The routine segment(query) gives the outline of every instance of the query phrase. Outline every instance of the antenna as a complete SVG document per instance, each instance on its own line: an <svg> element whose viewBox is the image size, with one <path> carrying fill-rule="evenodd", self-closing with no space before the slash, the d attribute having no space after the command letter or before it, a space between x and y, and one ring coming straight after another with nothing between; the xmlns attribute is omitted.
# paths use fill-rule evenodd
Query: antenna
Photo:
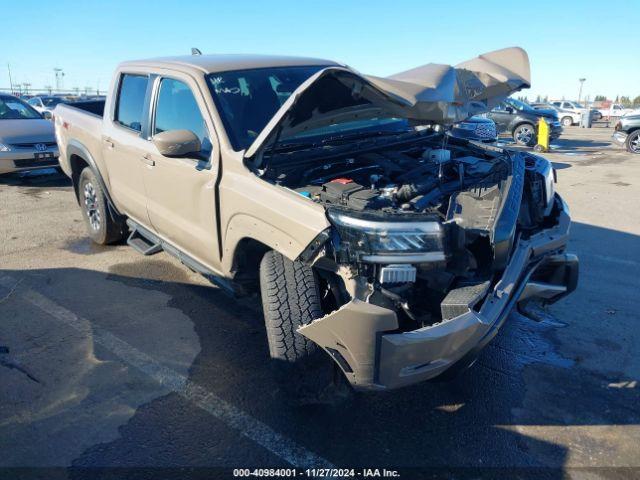
<svg viewBox="0 0 640 480"><path fill-rule="evenodd" d="M191 47L191 54L197 56L202 55L202 52L197 48L193 47L192 49Z"/></svg>

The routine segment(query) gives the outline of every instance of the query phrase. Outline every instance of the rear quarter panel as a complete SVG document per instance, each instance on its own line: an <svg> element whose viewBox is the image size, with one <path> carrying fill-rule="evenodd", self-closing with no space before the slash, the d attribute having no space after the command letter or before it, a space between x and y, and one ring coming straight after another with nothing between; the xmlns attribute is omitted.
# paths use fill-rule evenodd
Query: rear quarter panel
<svg viewBox="0 0 640 480"><path fill-rule="evenodd" d="M72 107L67 105L58 105L55 110L55 133L60 153L60 166L67 175L71 176L72 172L70 160L71 155L70 146L75 145L81 145L88 151L106 181L106 170L102 160L101 143L102 118L98 116Z"/></svg>

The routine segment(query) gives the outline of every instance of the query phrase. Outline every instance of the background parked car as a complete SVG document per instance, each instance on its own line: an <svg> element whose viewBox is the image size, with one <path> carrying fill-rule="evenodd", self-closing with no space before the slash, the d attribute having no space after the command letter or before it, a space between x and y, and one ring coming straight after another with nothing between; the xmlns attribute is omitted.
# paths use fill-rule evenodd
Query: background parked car
<svg viewBox="0 0 640 480"><path fill-rule="evenodd" d="M481 141L486 143L495 142L497 139L497 128L495 122L488 118L481 116L474 116L464 121L456 124L455 123L449 133L453 136L459 138Z"/></svg>
<svg viewBox="0 0 640 480"><path fill-rule="evenodd" d="M598 110L594 109L586 108L577 102L564 100L550 102L552 106L561 109L573 112L578 115L588 112L592 116L592 120L598 120L602 118L601 114ZM576 124L580 124L580 119L578 118L577 122L573 122Z"/></svg>
<svg viewBox="0 0 640 480"><path fill-rule="evenodd" d="M604 117L609 118L613 118L622 117L633 113L633 108L627 108L620 104L613 103L608 107L606 107L599 109L599 113Z"/></svg>
<svg viewBox="0 0 640 480"><path fill-rule="evenodd" d="M630 153L640 154L640 114L623 116L616 124L614 133L612 137L613 141L619 145L624 146Z"/></svg>
<svg viewBox="0 0 640 480"><path fill-rule="evenodd" d="M56 96L37 96L30 99L26 102L38 111L38 112L42 113L46 111L52 112L55 107L59 104L65 102L64 98Z"/></svg>
<svg viewBox="0 0 640 480"><path fill-rule="evenodd" d="M533 103L529 105L531 105L534 109L539 110L555 110L562 125L566 127L567 126L576 125L580 123L581 118L581 114L575 112L571 110L567 110L548 103Z"/></svg>
<svg viewBox="0 0 640 480"><path fill-rule="evenodd" d="M554 139L560 136L562 132L562 126L558 118L558 113L554 110L537 110L525 103L509 97L486 115L495 122L499 133L507 133L511 135L516 143L520 145L529 146L535 145L537 141L536 126L540 118L544 118L551 125L551 131L550 138Z"/></svg>
<svg viewBox="0 0 640 480"><path fill-rule="evenodd" d="M58 166L58 149L55 138L53 123L43 118L45 117L24 101L13 96L0 94L0 174L41 168Z"/></svg>

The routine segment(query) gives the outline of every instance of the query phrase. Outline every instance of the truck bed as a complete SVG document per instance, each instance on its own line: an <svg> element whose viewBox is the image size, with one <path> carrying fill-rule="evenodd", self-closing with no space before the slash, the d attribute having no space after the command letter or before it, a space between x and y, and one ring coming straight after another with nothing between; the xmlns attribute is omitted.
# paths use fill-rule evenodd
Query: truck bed
<svg viewBox="0 0 640 480"><path fill-rule="evenodd" d="M59 147L60 155L60 165L67 175L71 175L71 169L67 152L69 141L73 138L74 144L80 145L87 150L93 159L99 166L102 162L102 126L105 101L92 101L78 102L71 104L60 104L54 109L56 139Z"/></svg>

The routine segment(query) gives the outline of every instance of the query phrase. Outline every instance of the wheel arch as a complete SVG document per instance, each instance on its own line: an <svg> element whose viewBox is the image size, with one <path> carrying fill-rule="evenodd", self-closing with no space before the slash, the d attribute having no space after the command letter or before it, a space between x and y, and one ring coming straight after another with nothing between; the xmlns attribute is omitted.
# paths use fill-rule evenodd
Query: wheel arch
<svg viewBox="0 0 640 480"><path fill-rule="evenodd" d="M67 155L71 169L71 178L76 198L79 203L79 191L78 187L80 174L84 168L89 167L94 173L107 200L107 205L111 216L115 219L123 216L118 210L113 201L107 188L101 173L97 165L95 160L87 148L81 143L72 139L67 146Z"/></svg>
<svg viewBox="0 0 640 480"><path fill-rule="evenodd" d="M517 129L519 127L526 124L529 125L533 126L535 131L536 126L536 122L531 120L522 119L517 121L514 125L511 130L511 134L513 135Z"/></svg>
<svg viewBox="0 0 640 480"><path fill-rule="evenodd" d="M260 264L265 254L273 249L268 245L254 238L248 237L242 237L236 244L232 256L230 269L234 283L241 286L243 293L250 293L259 291L259 276Z"/></svg>

